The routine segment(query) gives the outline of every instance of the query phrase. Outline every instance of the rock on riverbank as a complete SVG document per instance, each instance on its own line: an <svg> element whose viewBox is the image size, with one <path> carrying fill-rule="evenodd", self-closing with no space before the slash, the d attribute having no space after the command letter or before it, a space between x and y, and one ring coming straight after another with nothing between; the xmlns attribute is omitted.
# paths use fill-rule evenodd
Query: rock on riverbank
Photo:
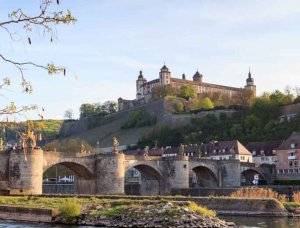
<svg viewBox="0 0 300 228"><path fill-rule="evenodd" d="M62 222L74 224L89 225L111 227L214 227L218 228L229 227L236 227L235 225L215 217L215 212L211 211L189 202L176 202L169 203L159 203L146 205L144 204L138 204L122 205L110 206L98 204L99 205L91 205L85 209L85 211L78 217L69 222L56 219L56 222Z"/></svg>

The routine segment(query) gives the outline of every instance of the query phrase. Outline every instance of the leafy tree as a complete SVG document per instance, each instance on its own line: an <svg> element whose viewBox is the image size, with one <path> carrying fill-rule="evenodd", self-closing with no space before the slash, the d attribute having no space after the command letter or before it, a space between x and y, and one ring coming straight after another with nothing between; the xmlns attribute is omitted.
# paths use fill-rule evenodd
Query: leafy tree
<svg viewBox="0 0 300 228"><path fill-rule="evenodd" d="M39 5L37 6L38 12L34 15L30 16L30 13L25 12L22 8L20 8L9 13L7 20L0 21L0 29L7 34L7 38L11 40L12 42L18 39L22 38L27 40L28 45L34 44L30 36L34 26L34 31L39 30L45 34L44 38L49 38L49 41L52 41L56 33L56 26L59 24L66 24L75 23L76 20L70 11L65 12L52 10L51 8L55 3L49 0L41 0ZM33 67L40 68L46 70L49 75L57 74L61 73L65 75L66 73L66 68L57 66L52 63L44 64L35 63L28 60L20 61L9 58L5 54L0 52L0 60L16 69L20 74L21 87L24 93L30 94L33 90L31 82L26 79L24 70ZM0 116L5 116L10 117L17 113L21 113L35 109L37 109L37 105L27 105L19 108L14 102L9 103L0 108ZM5 77L0 84L0 90L10 86L12 81L9 77ZM25 31L26 37L20 35L20 31ZM55 4L59 5L59 0L57 0ZM16 31L19 30L19 35Z"/></svg>
<svg viewBox="0 0 300 228"><path fill-rule="evenodd" d="M195 90L193 86L189 85L184 85L180 87L180 89L179 96L188 100L190 98L195 98L197 95Z"/></svg>
<svg viewBox="0 0 300 228"><path fill-rule="evenodd" d="M80 118L90 117L95 115L96 111L96 106L93 104L85 103L87 104L82 104L80 107Z"/></svg>
<svg viewBox="0 0 300 228"><path fill-rule="evenodd" d="M176 101L174 104L174 109L177 110L175 111L179 113L184 112L184 104L180 101Z"/></svg>
<svg viewBox="0 0 300 228"><path fill-rule="evenodd" d="M288 91L287 90L287 94L285 94L278 90L277 90L271 94L270 97L270 101L276 105L282 105L291 104L293 101L293 95Z"/></svg>
<svg viewBox="0 0 300 228"><path fill-rule="evenodd" d="M208 109L212 109L214 108L214 104L213 103L210 99L211 98L205 97L200 103L200 108L208 110Z"/></svg>
<svg viewBox="0 0 300 228"><path fill-rule="evenodd" d="M254 93L252 90L246 89L242 89L238 91L236 99L236 103L243 106L249 106L252 102L254 99L255 98Z"/></svg>
<svg viewBox="0 0 300 228"><path fill-rule="evenodd" d="M163 98L167 96L172 96L177 95L177 92L175 88L170 85L165 85L163 86L157 86L152 89L152 97L155 101L156 100Z"/></svg>
<svg viewBox="0 0 300 228"><path fill-rule="evenodd" d="M297 96L294 100L295 105L296 103L300 103L300 96Z"/></svg>
<svg viewBox="0 0 300 228"><path fill-rule="evenodd" d="M72 109L68 109L65 111L64 118L71 120L72 118L73 120L73 110Z"/></svg>
<svg viewBox="0 0 300 228"><path fill-rule="evenodd" d="M102 104L101 103L95 104L95 112L94 114L99 116L103 116L117 112L118 108L117 103L114 101L107 101Z"/></svg>

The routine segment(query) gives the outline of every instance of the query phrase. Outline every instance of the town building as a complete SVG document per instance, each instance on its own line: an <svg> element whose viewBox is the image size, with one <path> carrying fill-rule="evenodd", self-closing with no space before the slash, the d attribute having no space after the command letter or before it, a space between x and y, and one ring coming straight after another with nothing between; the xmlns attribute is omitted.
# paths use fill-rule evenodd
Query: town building
<svg viewBox="0 0 300 228"><path fill-rule="evenodd" d="M184 149L183 154L184 156L202 158L206 159L221 160L227 160L232 159L239 160L242 162L246 162L253 163L252 154L237 140L233 140L231 141L220 141L222 142L214 141L209 143L203 144L203 143L198 145L196 144L184 145ZM150 149L145 152L145 150L133 150L123 152L127 155L142 155L146 153L149 156L175 157L180 153L180 147L175 147L168 146L164 148Z"/></svg>
<svg viewBox="0 0 300 228"><path fill-rule="evenodd" d="M288 139L282 142L280 146L276 149L276 159L277 179L300 179L299 170L300 147L300 132L294 132Z"/></svg>
<svg viewBox="0 0 300 228"><path fill-rule="evenodd" d="M247 149L252 153L253 159L253 163L258 164L256 165L267 164L275 165L276 163L277 158L276 157L276 148L278 148L282 142L282 140L272 140L274 141L256 142L249 142L246 146Z"/></svg>
<svg viewBox="0 0 300 228"><path fill-rule="evenodd" d="M248 89L252 91L255 96L256 92L256 87L249 68L249 71L244 88L233 87L208 83L203 81L203 75L197 70L195 74L193 75L192 80L187 79L186 75L183 73L181 78L177 78L172 75L168 67L165 64L160 70L158 78L148 81L144 76L141 70L136 81L136 100L127 100L120 98L118 99L119 110L123 110L138 106L139 105L144 104L150 101L152 97L153 88L160 86L166 86L168 85L176 89L180 89L182 86L187 85L193 86L195 90L198 95L205 94L210 94L217 93L232 98L236 97L244 89Z"/></svg>

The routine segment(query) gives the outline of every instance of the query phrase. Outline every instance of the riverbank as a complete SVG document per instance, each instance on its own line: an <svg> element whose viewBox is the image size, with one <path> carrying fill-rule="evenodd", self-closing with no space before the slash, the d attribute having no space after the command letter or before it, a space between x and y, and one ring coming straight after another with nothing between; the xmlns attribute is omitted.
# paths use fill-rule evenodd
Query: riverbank
<svg viewBox="0 0 300 228"><path fill-rule="evenodd" d="M205 227L228 227L230 224L218 219L211 210L215 211L217 215L262 216L275 217L292 215L291 213L300 211L299 204L284 203L289 210L289 213L282 203L274 199L252 199L225 197L194 197L172 196L134 196L114 195L110 196L106 195L82 195L78 196L70 195L46 195L41 196L0 196L0 219L6 219L26 221L73 224L123 227L132 224L144 226L143 227L162 224L175 227L180 225L187 226L191 220L191 226L206 224ZM62 206L67 205L71 201L79 207L78 213L72 214L73 205L68 209L64 209L67 214L63 215Z"/></svg>
<svg viewBox="0 0 300 228"><path fill-rule="evenodd" d="M193 202L185 201L175 201L169 202L166 200L154 200L108 199L103 199L94 197L86 198L57 198L53 197L51 198L31 196L32 197L4 197L0 196L0 203L7 203L4 205L0 206L0 218L4 219L22 221L56 223L61 224L84 225L102 226L111 227L175 227L179 226L190 227L235 227L235 225L216 218L216 213ZM38 206L41 208L33 208Z"/></svg>

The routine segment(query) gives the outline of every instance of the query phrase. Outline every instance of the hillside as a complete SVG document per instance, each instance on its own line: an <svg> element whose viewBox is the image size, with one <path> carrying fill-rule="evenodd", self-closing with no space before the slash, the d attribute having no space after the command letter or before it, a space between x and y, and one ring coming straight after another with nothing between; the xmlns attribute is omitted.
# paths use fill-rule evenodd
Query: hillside
<svg viewBox="0 0 300 228"><path fill-rule="evenodd" d="M218 117L221 113L225 113L230 116L235 111L231 110L223 110L203 111L196 114L187 112L188 113L177 113L176 108L176 104L180 102L184 103L185 105L189 102L181 98L168 96L163 99L157 100L133 109L119 112L103 117L93 117L85 118L75 121L65 121L60 131L61 139L72 138L81 138L85 140L93 146L97 146L97 141L99 141L99 147L109 147L112 145L111 141L114 136L118 138L120 145L125 145L136 144L141 137L162 126L167 126L173 128L178 128L190 124L192 119L197 118L204 118L208 113ZM133 120L137 116L144 118L151 116L155 118L156 123L145 126L140 126L137 122L136 126L130 128L124 129L125 124L133 121L142 122L146 122L148 121ZM134 115L140 112L140 115Z"/></svg>
<svg viewBox="0 0 300 228"><path fill-rule="evenodd" d="M47 119L43 120L31 120L15 123L0 123L0 137L2 137L7 141L11 140L15 140L16 136L16 132L21 132L25 130L25 129L29 127L36 130L36 132L40 132L45 140L54 138L54 137L58 135L61 127L63 123L63 120L58 120Z"/></svg>
<svg viewBox="0 0 300 228"><path fill-rule="evenodd" d="M81 138L89 142L92 146L96 146L99 140L99 147L110 147L112 143L111 142L113 136L117 137L121 145L136 144L140 137L150 132L158 126L166 125L179 126L189 123L191 118L189 115L180 117L172 115L174 99L169 97L167 98L152 102L134 109L118 112L105 117L99 118L96 117L84 118L77 121L65 122L60 131L60 135L62 139L69 138ZM135 127L126 129L122 129L122 126L129 121L129 120L135 112L140 112L155 117L156 123L149 126Z"/></svg>

